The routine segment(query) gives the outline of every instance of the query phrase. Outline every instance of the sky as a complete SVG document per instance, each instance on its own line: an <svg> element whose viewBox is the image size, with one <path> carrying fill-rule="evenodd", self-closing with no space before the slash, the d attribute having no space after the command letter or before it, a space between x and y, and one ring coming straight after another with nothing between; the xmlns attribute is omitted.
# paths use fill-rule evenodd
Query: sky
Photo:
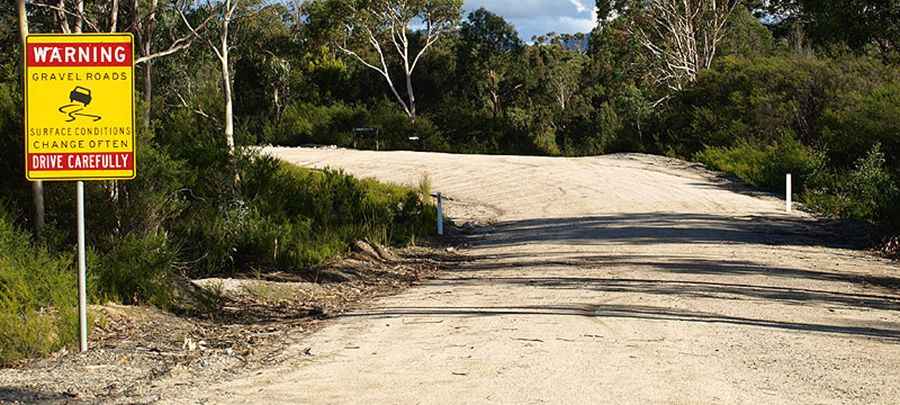
<svg viewBox="0 0 900 405"><path fill-rule="evenodd" d="M521 38L526 41L530 41L533 36L545 34L549 32L566 33L590 32L596 25L595 21L594 0L465 0L464 11L469 12L484 7L490 11L503 17L517 29Z"/></svg>

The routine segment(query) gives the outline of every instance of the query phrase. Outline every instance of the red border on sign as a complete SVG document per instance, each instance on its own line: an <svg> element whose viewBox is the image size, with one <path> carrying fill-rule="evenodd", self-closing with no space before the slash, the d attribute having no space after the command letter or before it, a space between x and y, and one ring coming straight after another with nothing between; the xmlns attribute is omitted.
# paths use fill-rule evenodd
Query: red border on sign
<svg viewBox="0 0 900 405"><path fill-rule="evenodd" d="M27 62L29 67L131 67L133 57L132 44L125 42L111 42L109 43L32 43L27 45ZM46 48L58 50L59 60L50 61L50 56L46 54L41 62L37 60L36 48ZM115 60L119 48L124 59L120 61Z"/></svg>
<svg viewBox="0 0 900 405"><path fill-rule="evenodd" d="M132 167L127 170L80 170L64 171L42 170L32 171L29 166L27 156L22 161L25 171L25 177L30 181L88 181L111 180L130 180L135 178L139 148L133 146L131 150L119 152L95 152L99 153L124 153L132 155ZM134 72L135 52L133 35L129 33L89 33L85 34L29 34L26 40L27 45L36 46L43 43L62 45L70 43L84 44L103 43L120 45L131 51L129 55L121 59L132 64L116 66L100 65L106 67L127 69L130 73ZM28 128L32 128L33 118L29 116L28 103L30 94L29 87L29 75L35 67L28 64L28 46L24 46L19 49L24 68L22 72L24 97L26 101L23 105L24 129L24 136L27 144L30 139ZM135 99L131 96L131 128L136 129L136 116ZM129 74L132 96L134 89L134 74ZM136 131L132 130L131 137L132 145L136 143ZM67 68L64 66L45 68L54 70ZM92 153L86 150L77 151L73 150L72 153ZM95 66L82 66L90 69ZM40 155L41 153L30 153Z"/></svg>
<svg viewBox="0 0 900 405"><path fill-rule="evenodd" d="M27 161L28 169L33 172L62 171L101 171L124 170L134 170L134 154L129 152L106 152L104 153L55 153L29 154ZM101 159L101 164L103 158L115 159L122 158L123 156L127 157L124 167L74 167L72 164L72 157L83 162L85 158ZM53 167L39 167L36 163L35 158L39 159L43 158L59 162Z"/></svg>

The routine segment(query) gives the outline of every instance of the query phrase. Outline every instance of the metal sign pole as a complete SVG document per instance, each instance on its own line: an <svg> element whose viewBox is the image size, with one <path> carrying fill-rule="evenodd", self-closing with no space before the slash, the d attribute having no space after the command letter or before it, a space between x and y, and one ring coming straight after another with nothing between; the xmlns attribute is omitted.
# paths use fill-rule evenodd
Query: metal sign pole
<svg viewBox="0 0 900 405"><path fill-rule="evenodd" d="M88 349L87 332L87 304L86 281L85 217L84 200L84 181L77 181L77 211L78 255L78 277L79 299L79 315L80 337L80 351L85 353Z"/></svg>

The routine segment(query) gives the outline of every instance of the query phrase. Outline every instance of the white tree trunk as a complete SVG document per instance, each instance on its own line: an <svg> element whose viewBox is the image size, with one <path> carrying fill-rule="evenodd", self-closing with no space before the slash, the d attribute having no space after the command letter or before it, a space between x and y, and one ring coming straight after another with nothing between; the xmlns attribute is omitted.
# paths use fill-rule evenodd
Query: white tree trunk
<svg viewBox="0 0 900 405"><path fill-rule="evenodd" d="M411 77L413 73L409 72L406 75L406 81L407 91L409 99L409 115L412 121L415 121L417 116L416 107L416 101L412 81Z"/></svg>
<svg viewBox="0 0 900 405"><path fill-rule="evenodd" d="M43 191L43 185L42 181L34 181L32 184L32 191L34 210L34 218L33 216L35 236L40 240L45 221L45 209ZM26 40L29 33L28 20L25 0L17 0L17 6L19 18L19 24L20 38L23 49L26 45Z"/></svg>
<svg viewBox="0 0 900 405"><path fill-rule="evenodd" d="M84 5L84 0L77 0L76 5L75 28L75 33L83 33L83 27Z"/></svg>
<svg viewBox="0 0 900 405"><path fill-rule="evenodd" d="M144 66L144 76L143 103L143 123L145 129L149 129L151 125L152 109L152 94L153 90L152 73L153 64L151 60L147 60ZM148 14L146 28L143 32L142 37L141 51L143 58L152 54L152 43L156 26L156 19L158 8L158 0L152 0ZM137 11L137 6L138 0L135 0L135 18L141 18ZM139 25L139 29L144 28Z"/></svg>
<svg viewBox="0 0 900 405"><path fill-rule="evenodd" d="M368 62L358 54L346 47L339 45L337 46L345 53L352 56L365 66L380 73L385 79L390 89L397 100L401 105L405 113L410 117L412 116L407 103L399 93L390 75L389 69L387 65L383 50L374 33L367 29L367 37L368 41L378 55L381 66L379 67Z"/></svg>
<svg viewBox="0 0 900 405"><path fill-rule="evenodd" d="M404 71L407 90L409 112L408 110L409 117L414 123L416 119L416 101L411 77L412 75L412 70L409 61L409 45L407 37L406 39L405 26L404 28L403 38L402 45L403 43L402 51L403 51L401 55L404 63Z"/></svg>
<svg viewBox="0 0 900 405"><path fill-rule="evenodd" d="M223 85L225 101L225 127L224 132L226 143L231 154L233 154L235 149L233 115L233 105L230 73L227 49L223 53L223 57L221 60L223 81Z"/></svg>
<svg viewBox="0 0 900 405"><path fill-rule="evenodd" d="M407 16L401 17L398 12L389 8L385 10L365 10L360 12L368 13L377 18L382 25L375 27L363 24L355 25L349 22L346 27L348 33L352 36L355 31L362 31L366 34L364 38L379 57L381 67L367 61L357 53L338 43L338 48L345 53L352 56L365 66L378 72L384 77L392 92L410 119L415 122L417 114L415 93L412 79L412 75L421 57L439 38L443 32L448 32L453 26L449 20L436 23L426 17L425 42L421 50L412 59L409 50L409 39L407 33L413 17ZM402 97L396 87L391 77L384 54L383 47L379 40L385 41L385 37L390 37L390 43L385 43L384 47L389 48L393 46L402 62L403 73L405 78L407 98Z"/></svg>
<svg viewBox="0 0 900 405"><path fill-rule="evenodd" d="M233 113L232 85L229 64L229 46L228 42L229 28L233 11L231 0L226 0L226 10L221 38L221 50L219 56L222 68L223 87L225 100L225 140L230 153L233 155L235 151Z"/></svg>
<svg viewBox="0 0 900 405"><path fill-rule="evenodd" d="M224 11L222 25L222 31L219 38L219 44L215 43L208 37L205 39L210 48L215 54L219 61L221 66L222 82L225 105L225 120L224 135L227 146L231 155L235 153L232 83L229 62L229 30L233 15L239 3L239 0L226 0L224 6ZM192 26L187 20L184 14L180 12L180 16L183 22L191 32L194 38L201 39L197 29ZM169 51L164 51L159 55L168 54L172 50L180 49L177 42L171 47ZM240 180L239 175L236 173L235 178L237 184ZM204 27L210 19L206 19L200 28Z"/></svg>
<svg viewBox="0 0 900 405"><path fill-rule="evenodd" d="M501 103L499 89L500 80L498 75L495 70L492 69L488 71L487 77L487 81L490 86L488 90L489 94L489 102L491 109L492 115L495 119L498 115L498 114L501 109Z"/></svg>
<svg viewBox="0 0 900 405"><path fill-rule="evenodd" d="M55 17L60 27L60 30L64 33L70 33L71 31L68 21L68 18L65 12L65 4L64 0L58 0L57 5Z"/></svg>
<svg viewBox="0 0 900 405"><path fill-rule="evenodd" d="M110 25L109 32L116 32L117 30L119 2L118 0L112 0L110 15Z"/></svg>

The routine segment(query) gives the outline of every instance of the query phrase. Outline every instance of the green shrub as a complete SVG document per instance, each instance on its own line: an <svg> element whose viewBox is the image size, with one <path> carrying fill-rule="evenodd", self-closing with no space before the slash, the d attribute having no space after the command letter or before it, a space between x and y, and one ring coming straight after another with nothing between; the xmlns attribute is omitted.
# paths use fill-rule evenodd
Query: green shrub
<svg viewBox="0 0 900 405"><path fill-rule="evenodd" d="M719 46L718 55L738 55L747 57L760 56L765 55L770 53L774 47L774 41L772 33L748 8L744 8L738 7L729 19L724 38Z"/></svg>
<svg viewBox="0 0 900 405"><path fill-rule="evenodd" d="M263 198L268 203L274 202L284 204L275 212L283 212L290 217L304 217L309 218L316 233L323 231L344 235L344 242L350 243L354 239L368 239L382 243L405 243L415 238L431 234L435 213L432 204L409 187L386 184L372 179L358 179L334 170L316 171L281 163L279 172L280 186L269 191ZM280 190L298 190L285 193Z"/></svg>
<svg viewBox="0 0 900 405"><path fill-rule="evenodd" d="M407 134L399 140L399 149L425 150L430 151L441 152L450 151L451 147L442 131L436 126L428 116L419 116L415 122L410 123ZM418 137L419 141L413 141L409 139L413 137Z"/></svg>
<svg viewBox="0 0 900 405"><path fill-rule="evenodd" d="M312 144L333 145L363 149L423 149L437 151L450 149L442 134L428 117L420 116L413 123L394 103L380 102L370 108L366 108L338 103L325 106L308 103L299 103L288 106L279 118L265 125L256 143L286 146L296 146ZM352 130L363 127L378 129L378 134L355 135ZM419 142L411 142L410 137L419 137Z"/></svg>
<svg viewBox="0 0 900 405"><path fill-rule="evenodd" d="M272 271L302 272L310 266L346 252L353 241L365 238L380 243L405 243L431 233L431 225L435 219L434 208L412 188L387 185L371 180L360 180L337 171L321 171L299 168L279 161L271 157L251 154L240 159L241 183L238 195L220 200L214 205L198 202L198 208L189 210L191 215L172 227L172 235L185 242L183 252L193 264L192 276L231 274L243 271L265 272Z"/></svg>
<svg viewBox="0 0 900 405"><path fill-rule="evenodd" d="M427 115L419 115L414 122L393 103L384 101L377 103L366 112L361 125L378 129L377 144L374 136L366 136L360 137L346 146L355 146L361 149L373 149L377 147L383 150L414 150L421 149L433 151L447 151L449 147L443 134ZM414 137L418 137L420 141L410 141Z"/></svg>
<svg viewBox="0 0 900 405"><path fill-rule="evenodd" d="M615 143L619 140L619 136L624 127L622 120L617 113L615 108L610 103L603 103L598 114L599 129L600 133L595 137L590 139L587 145L591 154L602 154L610 151Z"/></svg>
<svg viewBox="0 0 900 405"><path fill-rule="evenodd" d="M18 89L19 82L12 82L0 83L0 174L0 194L11 200L16 200L27 197L29 188L27 182L22 181L24 177L24 151L22 139L22 118L21 95Z"/></svg>
<svg viewBox="0 0 900 405"><path fill-rule="evenodd" d="M857 100L878 94L877 89L900 82L900 78L895 71L871 59L861 58L832 59L792 56L756 58L752 59L730 56L721 58L712 68L701 73L696 83L674 97L666 114L665 125L669 137L663 140L689 157L707 146L728 147L741 140L765 144L776 142L784 133L791 133L801 142L807 145L824 146L834 158L835 152L843 150L840 143L853 141L844 137L840 139L824 136L823 128L840 127L842 111L851 114L859 109ZM881 106L866 109L873 113L892 102L890 97L881 97ZM848 161L853 162L872 146L870 142ZM879 119L877 113L872 116L881 125L891 125ZM831 112L838 114L829 118ZM825 142L830 139L838 142Z"/></svg>
<svg viewBox="0 0 900 405"><path fill-rule="evenodd" d="M865 157L876 144L880 144L886 159L886 163L900 176L900 120L896 119L900 116L900 77L896 82L884 84L870 90L848 92L841 95L834 106L825 111L822 133L823 141L828 146L830 160L840 168L849 168L859 159Z"/></svg>
<svg viewBox="0 0 900 405"><path fill-rule="evenodd" d="M732 147L709 147L695 155L695 159L714 169L735 175L750 185L772 191L784 190L785 175L790 172L801 187L810 176L822 170L825 163L822 155L796 141L792 136L785 136L777 143L766 146L760 146L745 140L739 141L737 145Z"/></svg>
<svg viewBox="0 0 900 405"><path fill-rule="evenodd" d="M710 69L701 74L694 85L677 95L663 114L661 148L677 156L690 156L720 170L733 173L755 186L778 191L783 187L783 173L792 172L798 175L796 188L808 206L827 215L875 222L893 228L890 233L900 232L896 212L889 200L900 175L900 125L896 118L900 113L900 76L896 69L868 57L844 56L828 58L788 55L787 56L747 58L732 56L722 58Z"/></svg>
<svg viewBox="0 0 900 405"><path fill-rule="evenodd" d="M172 278L178 253L170 244L165 234L159 233L141 237L131 234L112 242L110 249L97 256L97 264L92 263L90 269L90 285L96 298L102 301L111 301L134 305L149 304L165 309L172 308L175 287Z"/></svg>
<svg viewBox="0 0 900 405"><path fill-rule="evenodd" d="M891 226L895 229L900 229L900 208L897 204L900 194L896 180L887 169L885 155L879 145L875 145L865 157L859 159L850 172L834 171L817 176L813 179L802 199L807 205L829 216L849 218Z"/></svg>
<svg viewBox="0 0 900 405"><path fill-rule="evenodd" d="M507 113L496 114L490 111L472 108L466 104L460 104L457 100L449 99L441 104L439 108L428 116L435 126L440 129L446 144L437 150L442 151L452 151L456 153L490 153L495 154L504 153L531 154L535 153L529 134L523 129L529 124L519 121L528 121L527 113L518 109L512 109Z"/></svg>
<svg viewBox="0 0 900 405"><path fill-rule="evenodd" d="M511 108L507 111L507 119L511 128L516 132L523 135L520 139L522 144L519 148L527 153L546 155L556 155L560 154L559 145L557 142L557 131L553 122L553 111L548 107L543 106L532 108L521 108L517 107Z"/></svg>
<svg viewBox="0 0 900 405"><path fill-rule="evenodd" d="M296 103L288 106L278 119L266 124L263 128L261 138L255 143L289 146L297 146L307 144L330 144L346 146L352 142L351 136L353 128L363 125L365 120L365 112L359 108L340 103L328 105L317 105L309 103Z"/></svg>
<svg viewBox="0 0 900 405"><path fill-rule="evenodd" d="M73 259L71 255L52 255L43 247L31 245L27 235L14 227L4 211L0 210L0 366L30 357L43 356L75 341L78 328L77 301L77 283L73 269Z"/></svg>
<svg viewBox="0 0 900 405"><path fill-rule="evenodd" d="M188 199L192 191L185 186L194 182L192 173L184 162L175 159L152 144L140 142L138 146L138 154L139 176L133 180L113 182L91 182L86 184L89 235L97 246L105 249L109 246L113 246L129 235L135 235L140 238L161 233L174 221L180 217L188 206ZM73 216L65 215L57 223L68 230L74 229ZM63 196L71 205L72 194Z"/></svg>

